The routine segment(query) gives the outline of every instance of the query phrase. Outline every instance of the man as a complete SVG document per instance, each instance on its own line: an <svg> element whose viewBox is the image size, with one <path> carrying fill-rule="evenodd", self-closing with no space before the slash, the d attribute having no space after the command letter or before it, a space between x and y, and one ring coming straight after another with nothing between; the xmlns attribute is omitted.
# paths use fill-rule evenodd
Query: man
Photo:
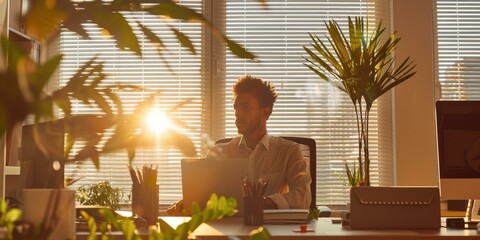
<svg viewBox="0 0 480 240"><path fill-rule="evenodd" d="M307 164L301 152L300 147L297 143L278 137L269 136L267 129L267 122L272 112L274 103L277 97L277 94L272 84L261 79L247 75L238 79L232 90L234 99L235 121L238 132L241 136L235 138L227 143L217 145L211 149L214 153L220 151L230 157L243 157L248 158L248 167L249 175L254 178L262 177L266 177L269 181L266 193L264 208L268 209L277 208L301 208L308 209L311 201L311 191L310 187L311 179L310 175L307 169Z"/></svg>
<svg viewBox="0 0 480 240"><path fill-rule="evenodd" d="M229 157L242 158L248 159L248 167L249 177L253 178L266 177L268 184L265 194L264 209L287 208L299 208L308 209L311 202L310 175L307 169L307 164L297 143L278 137L268 136L266 123L272 112L274 103L277 98L277 94L272 84L261 79L247 75L238 79L232 90L233 94L237 132L242 135L234 138L229 142L215 145L208 154L212 157L214 153L220 153ZM176 215L183 206L181 200L166 210L169 214Z"/></svg>

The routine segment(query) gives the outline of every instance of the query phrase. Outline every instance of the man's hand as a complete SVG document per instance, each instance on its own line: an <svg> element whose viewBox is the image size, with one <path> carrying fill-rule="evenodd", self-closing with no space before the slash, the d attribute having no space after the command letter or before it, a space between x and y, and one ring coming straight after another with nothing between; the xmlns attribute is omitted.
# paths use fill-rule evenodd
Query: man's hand
<svg viewBox="0 0 480 240"><path fill-rule="evenodd" d="M167 210L167 214L171 216L182 216L183 214L184 207L183 203L183 199L182 199L169 206Z"/></svg>
<svg viewBox="0 0 480 240"><path fill-rule="evenodd" d="M274 201L270 198L269 197L265 197L264 200L264 209L277 209L277 206Z"/></svg>

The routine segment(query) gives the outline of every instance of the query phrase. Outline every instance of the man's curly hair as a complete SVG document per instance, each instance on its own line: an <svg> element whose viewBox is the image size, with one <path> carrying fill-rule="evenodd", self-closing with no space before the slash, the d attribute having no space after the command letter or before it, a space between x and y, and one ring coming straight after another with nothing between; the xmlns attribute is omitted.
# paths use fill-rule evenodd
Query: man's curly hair
<svg viewBox="0 0 480 240"><path fill-rule="evenodd" d="M273 108L274 103L278 95L275 90L274 85L270 82L265 81L259 78L253 77L250 75L245 75L237 80L232 89L234 99L238 94L243 93L250 93L254 95L258 100L261 107L268 107Z"/></svg>

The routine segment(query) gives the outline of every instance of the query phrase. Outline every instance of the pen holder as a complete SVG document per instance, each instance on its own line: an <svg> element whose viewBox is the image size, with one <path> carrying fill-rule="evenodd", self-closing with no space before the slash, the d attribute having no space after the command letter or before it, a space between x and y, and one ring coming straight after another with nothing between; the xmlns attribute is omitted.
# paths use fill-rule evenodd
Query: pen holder
<svg viewBox="0 0 480 240"><path fill-rule="evenodd" d="M263 224L263 215L264 201L264 197L262 196L248 196L244 197L244 224L247 225L259 225Z"/></svg>
<svg viewBox="0 0 480 240"><path fill-rule="evenodd" d="M132 187L132 211L133 215L136 215L144 219L149 225L153 225L157 224L159 213L159 197L158 199L159 191L159 185L134 184Z"/></svg>

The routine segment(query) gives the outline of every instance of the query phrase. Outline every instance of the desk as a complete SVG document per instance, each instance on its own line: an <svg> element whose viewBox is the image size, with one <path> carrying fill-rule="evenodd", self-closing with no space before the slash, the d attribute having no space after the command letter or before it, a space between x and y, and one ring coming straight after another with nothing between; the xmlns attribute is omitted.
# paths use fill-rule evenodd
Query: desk
<svg viewBox="0 0 480 240"><path fill-rule="evenodd" d="M298 225L263 225L273 237L273 239L309 239L321 237L321 239L326 240L333 239L337 240L342 239L356 240L379 239L441 239L445 238L450 239L480 239L480 234L475 230L449 229L443 227L438 230L352 230L347 228L343 228L340 224L332 224L331 218L319 218L321 219L311 221L308 225L308 229L314 229L314 232L300 233L293 232L293 229L298 228ZM249 232L258 227L247 226L243 225L243 219L236 217L229 217L224 219L210 222L201 225L193 234L202 239L226 239L226 236L237 236L243 239L248 239ZM164 217L165 220L175 226L181 223L181 219L169 217ZM441 221L443 226L445 222Z"/></svg>
<svg viewBox="0 0 480 240"><path fill-rule="evenodd" d="M273 237L274 240L281 239L307 239L338 240L342 239L353 240L371 240L369 239L380 240L389 239L400 240L404 239L415 240L430 239L428 240L439 239L459 240L462 239L480 239L480 234L475 230L447 229L443 227L437 230L354 230L342 228L341 224L332 224L331 218L319 218L321 219L311 221L308 225L308 229L314 229L314 232L300 233L293 232L293 229L298 228L298 225L263 225ZM243 225L243 218L239 217L228 217L221 220L211 221L205 224L200 225L193 234L199 239L233 239L226 236L236 236L240 239L248 239L249 233L253 230L259 228L254 226L247 226ZM161 217L174 228L190 218L178 217ZM85 239L85 234L78 233L76 239ZM445 225L444 218L441 226Z"/></svg>

